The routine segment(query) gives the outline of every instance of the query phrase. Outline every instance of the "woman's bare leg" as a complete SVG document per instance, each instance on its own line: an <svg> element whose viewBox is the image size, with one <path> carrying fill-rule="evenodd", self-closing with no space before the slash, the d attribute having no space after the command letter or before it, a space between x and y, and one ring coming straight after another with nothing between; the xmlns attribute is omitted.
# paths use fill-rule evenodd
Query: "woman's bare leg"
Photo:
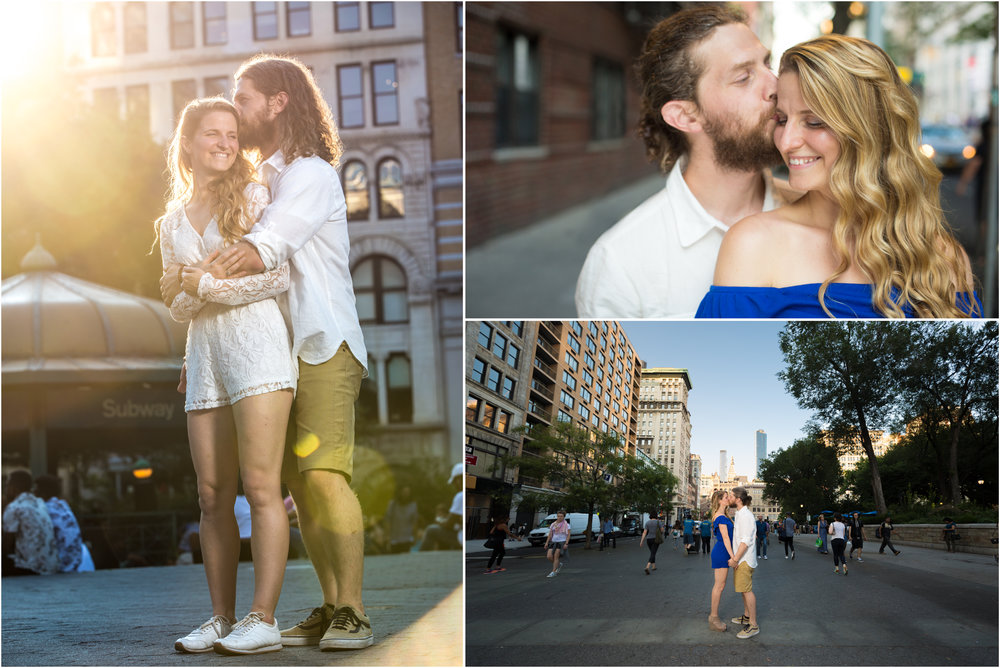
<svg viewBox="0 0 1000 668"><path fill-rule="evenodd" d="M254 566L254 595L251 611L264 613L264 622L271 623L281 590L287 559L289 536L288 518L281 492L281 472L286 430L292 398L290 389L243 398L232 406L238 438L240 470L244 491L251 508L251 544Z"/></svg>
<svg viewBox="0 0 1000 668"><path fill-rule="evenodd" d="M197 477L199 503L201 510L199 536L208 586L214 615L222 615L231 621L235 620L236 580L240 546L239 532L234 512L234 504L237 490L238 458L235 429L230 406L187 413L191 455Z"/></svg>

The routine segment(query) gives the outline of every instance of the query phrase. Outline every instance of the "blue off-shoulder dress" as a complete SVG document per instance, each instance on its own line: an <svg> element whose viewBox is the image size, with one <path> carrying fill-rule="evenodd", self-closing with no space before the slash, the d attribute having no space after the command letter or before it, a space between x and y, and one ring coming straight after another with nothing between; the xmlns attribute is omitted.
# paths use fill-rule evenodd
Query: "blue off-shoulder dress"
<svg viewBox="0 0 1000 668"><path fill-rule="evenodd" d="M813 283L779 288L769 287L722 286L713 285L702 300L696 312L695 318L829 318L819 302L818 295L822 283ZM832 283L826 288L825 304L835 318L884 318L882 314L872 307L872 284ZM977 294L972 297L977 308L973 309L965 294L956 297L956 304L968 314L981 317L983 307ZM903 310L907 317L915 317L911 307L904 306Z"/></svg>

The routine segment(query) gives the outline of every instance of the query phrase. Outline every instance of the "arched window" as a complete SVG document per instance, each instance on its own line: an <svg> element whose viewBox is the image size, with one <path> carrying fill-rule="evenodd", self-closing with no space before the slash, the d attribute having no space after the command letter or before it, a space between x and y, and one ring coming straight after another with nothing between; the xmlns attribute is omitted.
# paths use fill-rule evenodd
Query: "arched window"
<svg viewBox="0 0 1000 668"><path fill-rule="evenodd" d="M387 158L378 163L378 203L380 219L400 218L405 215L402 170L400 162L392 158Z"/></svg>
<svg viewBox="0 0 1000 668"><path fill-rule="evenodd" d="M356 304L360 322L378 324L408 322L408 301L406 276L401 266L389 257L378 255L363 258L353 269L352 277L356 298Z"/></svg>
<svg viewBox="0 0 1000 668"><path fill-rule="evenodd" d="M413 409L412 387L410 361L407 355L403 353L392 353L389 358L386 369L387 377L388 419L390 424L397 423L412 423Z"/></svg>
<svg viewBox="0 0 1000 668"><path fill-rule="evenodd" d="M351 160L345 164L342 173L343 183L347 207L347 221L365 221L369 219L370 207L367 172L363 162L356 160Z"/></svg>

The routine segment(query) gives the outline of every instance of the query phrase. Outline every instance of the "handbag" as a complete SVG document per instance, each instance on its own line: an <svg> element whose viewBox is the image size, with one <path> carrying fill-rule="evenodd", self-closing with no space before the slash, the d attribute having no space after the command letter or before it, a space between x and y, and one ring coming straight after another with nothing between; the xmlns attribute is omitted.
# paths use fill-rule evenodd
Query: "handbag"
<svg viewBox="0 0 1000 668"><path fill-rule="evenodd" d="M654 542L657 544L661 544L664 542L664 538L662 529L658 524L654 538Z"/></svg>
<svg viewBox="0 0 1000 668"><path fill-rule="evenodd" d="M822 538L817 538L815 541L815 545L817 548L822 546L823 542Z"/></svg>
<svg viewBox="0 0 1000 668"><path fill-rule="evenodd" d="M486 540L483 545L485 548L494 549L498 546L497 543L497 538L495 534L491 532Z"/></svg>

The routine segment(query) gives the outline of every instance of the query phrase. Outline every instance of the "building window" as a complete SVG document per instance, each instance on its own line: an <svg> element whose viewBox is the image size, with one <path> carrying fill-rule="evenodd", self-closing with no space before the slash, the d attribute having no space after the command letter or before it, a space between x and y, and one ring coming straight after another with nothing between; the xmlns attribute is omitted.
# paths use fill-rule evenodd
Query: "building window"
<svg viewBox="0 0 1000 668"><path fill-rule="evenodd" d="M573 352L579 354L581 348L579 342L576 338L568 334L567 341L570 347Z"/></svg>
<svg viewBox="0 0 1000 668"><path fill-rule="evenodd" d="M519 361L519 348L515 345L512 342L508 347L506 359L507 364L511 367L515 369L517 368Z"/></svg>
<svg viewBox="0 0 1000 668"><path fill-rule="evenodd" d="M481 384L485 384L485 379L487 368L486 362L480 359L479 357L474 358L472 378L475 381Z"/></svg>
<svg viewBox="0 0 1000 668"><path fill-rule="evenodd" d="M523 334L523 321L510 321L510 329L512 333L516 336L521 337Z"/></svg>
<svg viewBox="0 0 1000 668"><path fill-rule="evenodd" d="M172 81L172 93L173 115L175 126L182 112L185 107L189 102L197 97L196 84L195 80L192 79Z"/></svg>
<svg viewBox="0 0 1000 668"><path fill-rule="evenodd" d="M456 29L456 51L460 53L464 51L464 6L462 2L454 2Z"/></svg>
<svg viewBox="0 0 1000 668"><path fill-rule="evenodd" d="M172 49L180 49L191 48L195 47L194 28L194 2L171 2L169 10L170 20L170 36Z"/></svg>
<svg viewBox="0 0 1000 668"><path fill-rule="evenodd" d="M335 32L342 32L359 31L361 27L360 24L360 9L359 2L335 2Z"/></svg>
<svg viewBox="0 0 1000 668"><path fill-rule="evenodd" d="M503 380L503 387L501 393L500 391L501 396L513 401L516 384L514 380L506 376Z"/></svg>
<svg viewBox="0 0 1000 668"><path fill-rule="evenodd" d="M277 2L252 2L254 34L254 40L261 40L276 39L278 36L278 27Z"/></svg>
<svg viewBox="0 0 1000 668"><path fill-rule="evenodd" d="M389 358L387 365L387 379L388 417L389 423L409 423L413 421L413 405L410 360L404 353L393 353Z"/></svg>
<svg viewBox="0 0 1000 668"><path fill-rule="evenodd" d="M493 331L492 327L484 322L481 322L477 339L477 343L482 347L489 350L490 341Z"/></svg>
<svg viewBox="0 0 1000 668"><path fill-rule="evenodd" d="M495 393L499 394L500 390L501 375L500 371L495 368L491 367L488 372L486 387Z"/></svg>
<svg viewBox="0 0 1000 668"><path fill-rule="evenodd" d="M95 3L91 10L91 49L93 57L101 57L114 56L116 52L116 38L115 13L111 3L105 2Z"/></svg>
<svg viewBox="0 0 1000 668"><path fill-rule="evenodd" d="M501 28L497 36L496 78L497 82L495 143L497 147L537 145L539 137L539 88L537 40L521 33Z"/></svg>
<svg viewBox="0 0 1000 668"><path fill-rule="evenodd" d="M576 386L576 380L569 372L564 370L563 372L562 379L565 385L571 390L575 390Z"/></svg>
<svg viewBox="0 0 1000 668"><path fill-rule="evenodd" d="M367 221L370 213L369 194L366 168L362 162L357 160L351 160L344 165L343 172L344 188L347 207L347 221Z"/></svg>
<svg viewBox="0 0 1000 668"><path fill-rule="evenodd" d="M507 342L507 340L501 333L497 333L494 338L492 349L493 354L500 359L504 359L504 354Z"/></svg>
<svg viewBox="0 0 1000 668"><path fill-rule="evenodd" d="M466 420L470 422L476 422L478 418L479 408L482 402L479 398L472 395L467 395Z"/></svg>
<svg viewBox="0 0 1000 668"><path fill-rule="evenodd" d="M378 207L380 219L402 218L405 214L403 181L401 163L397 160L390 157L379 162L378 167Z"/></svg>
<svg viewBox="0 0 1000 668"><path fill-rule="evenodd" d="M296 37L307 36L311 34L311 11L309 2L296 1L298 2L286 2L286 13L288 37Z"/></svg>
<svg viewBox="0 0 1000 668"><path fill-rule="evenodd" d="M394 27L394 2L375 1L368 3L369 13L369 25L371 29L381 29Z"/></svg>
<svg viewBox="0 0 1000 668"><path fill-rule="evenodd" d="M126 117L130 124L142 129L148 131L150 123L150 106L149 89L148 85L143 84L127 86L125 90L126 96Z"/></svg>
<svg viewBox="0 0 1000 668"><path fill-rule="evenodd" d="M483 404L482 416L479 422L483 426L493 429L496 407L488 403Z"/></svg>
<svg viewBox="0 0 1000 668"><path fill-rule="evenodd" d="M505 434L509 432L512 414L498 408L495 430L499 432Z"/></svg>
<svg viewBox="0 0 1000 668"><path fill-rule="evenodd" d="M372 63L372 78L374 113L374 125L391 125L399 123L398 104L398 84L395 60Z"/></svg>
<svg viewBox="0 0 1000 668"><path fill-rule="evenodd" d="M232 89L232 79L228 76L218 76L204 79L204 88L206 97L220 96L229 99Z"/></svg>
<svg viewBox="0 0 1000 668"><path fill-rule="evenodd" d="M204 43L206 46L211 45L219 45L226 44L228 40L227 27L227 10L225 2L206 2L202 4L202 9L204 28Z"/></svg>
<svg viewBox="0 0 1000 668"><path fill-rule="evenodd" d="M362 127L364 123L363 102L362 71L361 66L357 64L337 66L338 90L338 101L340 116L340 128Z"/></svg>
<svg viewBox="0 0 1000 668"><path fill-rule="evenodd" d="M352 279L355 290L357 310L361 323L380 324L408 322L407 282L403 269L391 258L384 256L370 256L357 264L352 272Z"/></svg>
<svg viewBox="0 0 1000 668"><path fill-rule="evenodd" d="M147 34L147 11L145 2L128 2L125 6L124 14L125 54L142 53L148 51Z"/></svg>
<svg viewBox="0 0 1000 668"><path fill-rule="evenodd" d="M592 71L591 138L595 140L617 139L625 136L625 84L624 69L621 64L599 58L595 58Z"/></svg>

